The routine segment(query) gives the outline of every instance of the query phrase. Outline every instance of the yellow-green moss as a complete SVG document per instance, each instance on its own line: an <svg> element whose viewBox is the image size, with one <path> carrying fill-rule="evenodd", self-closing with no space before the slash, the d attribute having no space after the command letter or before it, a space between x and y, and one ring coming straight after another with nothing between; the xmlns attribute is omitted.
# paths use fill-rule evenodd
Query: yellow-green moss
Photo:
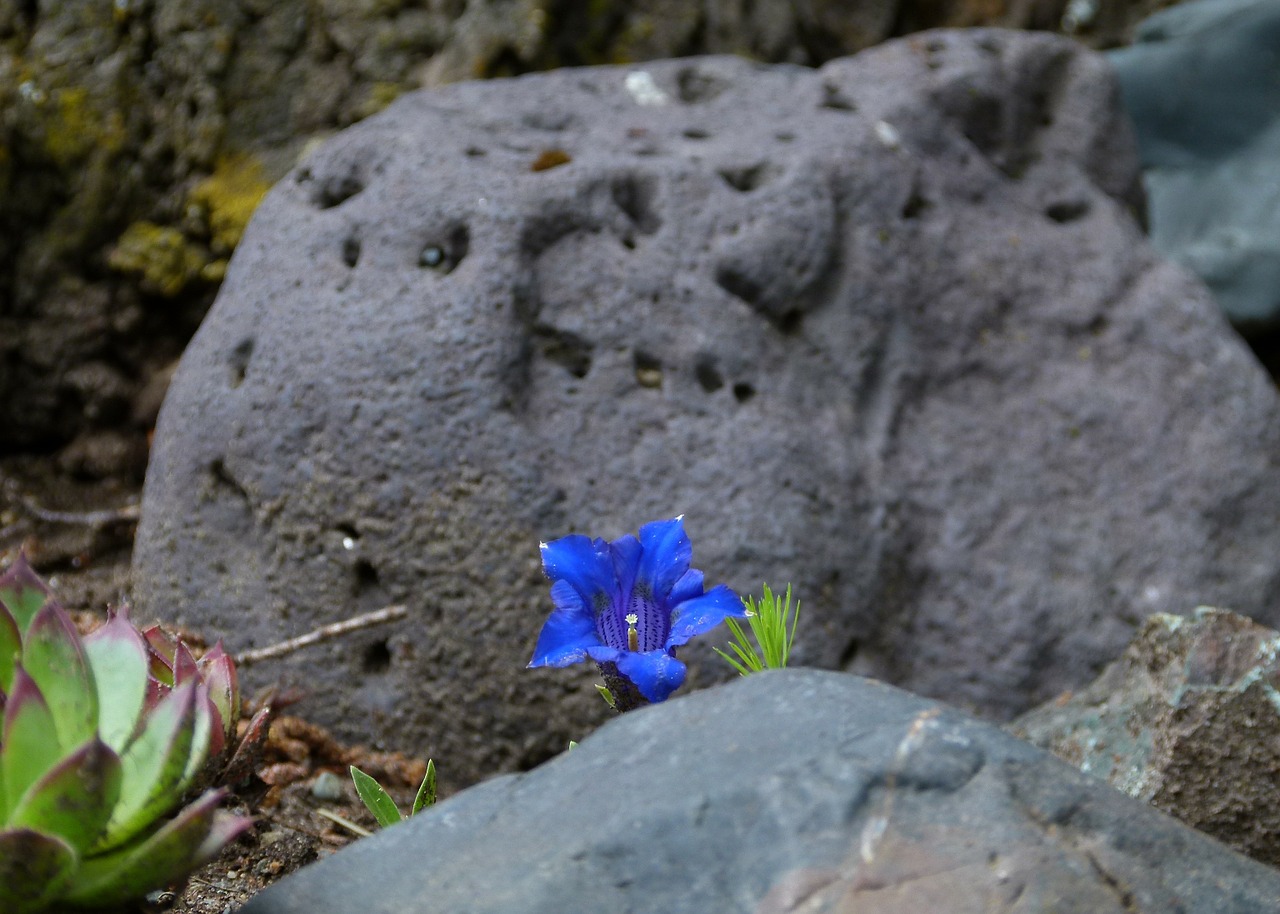
<svg viewBox="0 0 1280 914"><path fill-rule="evenodd" d="M180 230L146 221L138 221L129 226L120 237L110 254L108 262L112 269L141 277L144 288L169 297L175 296L182 291L191 280L199 277L208 260L207 255L198 247L192 244Z"/></svg>
<svg viewBox="0 0 1280 914"><path fill-rule="evenodd" d="M211 246L217 254L229 254L238 243L252 215L270 187L261 162L250 155L236 155L219 158L213 173L195 186L189 196L189 203L201 211L209 228Z"/></svg>
<svg viewBox="0 0 1280 914"><path fill-rule="evenodd" d="M379 112L388 106L405 91L405 87L397 83L391 82L375 82L370 87L367 95L360 107L358 113L361 118L366 117Z"/></svg>
<svg viewBox="0 0 1280 914"><path fill-rule="evenodd" d="M119 110L100 110L94 104L87 89L83 87L69 87L56 90L42 102L45 151L52 160L62 167L72 166L94 152L113 154L121 149L126 139L126 132L123 118Z"/></svg>

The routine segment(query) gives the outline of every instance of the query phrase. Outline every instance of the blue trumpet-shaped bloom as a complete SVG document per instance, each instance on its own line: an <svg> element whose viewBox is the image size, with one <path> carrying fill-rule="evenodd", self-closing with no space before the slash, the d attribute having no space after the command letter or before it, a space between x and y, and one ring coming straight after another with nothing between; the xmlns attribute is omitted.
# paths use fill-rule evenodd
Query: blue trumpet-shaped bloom
<svg viewBox="0 0 1280 914"><path fill-rule="evenodd" d="M649 702L663 701L684 682L687 667L675 657L675 649L729 617L746 616L740 597L723 584L704 592L702 571L690 568L692 548L681 518L644 524L638 537L627 535L611 542L573 534L541 545L544 572L552 582L551 595L555 608L542 629L529 666L564 667L589 658L628 681Z"/></svg>

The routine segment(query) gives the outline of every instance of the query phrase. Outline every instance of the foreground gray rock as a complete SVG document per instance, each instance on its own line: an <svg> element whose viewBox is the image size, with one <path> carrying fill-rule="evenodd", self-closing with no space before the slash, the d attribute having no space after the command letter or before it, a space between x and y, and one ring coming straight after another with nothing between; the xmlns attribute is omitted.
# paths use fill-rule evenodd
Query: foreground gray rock
<svg viewBox="0 0 1280 914"><path fill-rule="evenodd" d="M1110 54L1121 80L1126 104L1138 130L1149 200L1151 241L1160 250L1197 272L1207 283L1233 321L1246 330L1273 330L1280 325L1280 185L1275 178L1280 149L1280 85L1275 78L1276 49L1280 44L1280 5L1271 0L1200 0L1157 13L1139 27L1134 45Z"/></svg>
<svg viewBox="0 0 1280 914"><path fill-rule="evenodd" d="M496 778L301 872L252 899L242 914L496 912L787 912L999 914L1054 912L1058 914L1257 914L1280 905L1280 875L996 729L929 701L859 678L811 670L766 674L623 716L566 754L526 775Z"/></svg>
<svg viewBox="0 0 1280 914"><path fill-rule="evenodd" d="M1089 686L1036 709L1014 721L1014 731L1085 771L1268 864L1280 866L1280 799L1274 787L1280 764L1280 633L1228 611L1203 607L1191 618L1161 614L1148 619L1121 658Z"/></svg>
<svg viewBox="0 0 1280 914"><path fill-rule="evenodd" d="M310 690L305 714L345 735L447 760L456 784L542 761L605 715L588 669L524 671L549 602L536 544L574 531L613 538L650 520L686 513L697 568L741 590L793 582L807 612L797 654L804 664L861 671L1003 718L1095 676L1148 613L1213 602L1265 617L1280 608L1280 419L1275 391L1198 282L1151 252L1129 213L1138 200L1138 166L1105 59L1062 39L1008 32L942 32L886 45L813 71L720 57L558 73L416 93L338 137L270 193L239 249L218 302L183 359L158 425L134 564L141 609L226 639L234 652L399 601L410 619L247 670L251 687L284 677ZM692 687L726 673L697 643L690 649Z"/></svg>

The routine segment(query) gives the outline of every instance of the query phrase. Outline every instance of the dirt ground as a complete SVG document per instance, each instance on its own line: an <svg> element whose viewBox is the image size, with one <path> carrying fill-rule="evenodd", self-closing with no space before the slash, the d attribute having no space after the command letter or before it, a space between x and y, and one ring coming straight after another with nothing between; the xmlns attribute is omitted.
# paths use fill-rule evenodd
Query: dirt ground
<svg viewBox="0 0 1280 914"><path fill-rule="evenodd" d="M234 785L225 809L253 818L254 826L224 851L219 859L192 875L186 884L154 892L147 903L124 909L126 913L169 911L178 914L230 914L266 886L360 837L333 816L371 832L378 826L356 796L347 766L356 765L383 784L402 809L408 810L425 770L425 761L341 744L322 729L283 711L272 725L265 751L247 781ZM141 492L141 479L131 476L92 481L74 477L49 458L23 456L0 459L0 569L8 566L21 549L85 629L105 618L105 607L126 601L129 590L129 566ZM181 633L197 650L201 648L199 633ZM137 619L142 625L167 620ZM253 696L246 696L249 711L254 709ZM442 774L441 788L447 788L447 774Z"/></svg>

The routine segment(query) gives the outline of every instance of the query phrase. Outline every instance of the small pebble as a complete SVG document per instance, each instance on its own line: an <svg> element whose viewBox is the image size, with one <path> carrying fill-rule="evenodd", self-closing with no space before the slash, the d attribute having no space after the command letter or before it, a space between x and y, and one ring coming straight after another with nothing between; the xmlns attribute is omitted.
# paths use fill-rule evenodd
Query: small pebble
<svg viewBox="0 0 1280 914"><path fill-rule="evenodd" d="M329 771L325 771L318 774L311 785L311 793L317 799L328 802L334 802L343 798L343 782L337 775Z"/></svg>

